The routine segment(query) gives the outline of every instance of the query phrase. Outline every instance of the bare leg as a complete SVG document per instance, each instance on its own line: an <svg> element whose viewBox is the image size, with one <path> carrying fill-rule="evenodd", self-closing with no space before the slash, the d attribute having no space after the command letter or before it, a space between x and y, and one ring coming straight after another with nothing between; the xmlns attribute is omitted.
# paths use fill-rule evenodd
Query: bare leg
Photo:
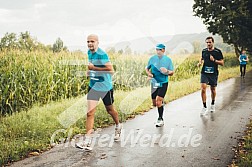
<svg viewBox="0 0 252 167"><path fill-rule="evenodd" d="M215 100L216 94L216 87L212 86L211 87L211 96L212 100Z"/></svg>
<svg viewBox="0 0 252 167"><path fill-rule="evenodd" d="M108 105L110 106L105 106L105 107L107 111L112 117L116 125L120 124L119 123L118 113L115 109L113 105Z"/></svg>
<svg viewBox="0 0 252 167"><path fill-rule="evenodd" d="M156 107L156 99L152 99L153 106Z"/></svg>
<svg viewBox="0 0 252 167"><path fill-rule="evenodd" d="M159 96L157 96L156 99L156 105L157 107L161 107L162 106L163 98Z"/></svg>
<svg viewBox="0 0 252 167"><path fill-rule="evenodd" d="M163 99L162 97L158 96L156 98L156 105L158 109L159 117L159 118L163 119L163 113L164 109L162 105Z"/></svg>
<svg viewBox="0 0 252 167"><path fill-rule="evenodd" d="M87 119L86 122L86 135L90 135L92 133L94 124L94 117L96 109L96 107L98 103L98 101L93 100L89 100L87 101L88 105Z"/></svg>
<svg viewBox="0 0 252 167"><path fill-rule="evenodd" d="M201 92L202 102L205 103L206 103L206 92L207 84L205 83L201 83Z"/></svg>

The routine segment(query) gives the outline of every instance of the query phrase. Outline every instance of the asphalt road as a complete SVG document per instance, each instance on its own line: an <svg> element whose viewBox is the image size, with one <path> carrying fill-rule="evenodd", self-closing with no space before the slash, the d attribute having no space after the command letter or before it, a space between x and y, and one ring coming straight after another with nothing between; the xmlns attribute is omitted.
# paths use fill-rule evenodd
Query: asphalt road
<svg viewBox="0 0 252 167"><path fill-rule="evenodd" d="M70 166L74 167L89 166L128 166L132 167L139 166L151 167L156 166L191 166L195 167L212 166L226 166L231 163L234 153L231 148L237 145L237 137L241 136L249 120L248 119L252 114L252 73L247 73L245 80L239 77L227 80L219 84L217 88L216 111L215 113L200 117L200 112L202 107L200 91L191 94L174 101L166 105L164 116L165 125L159 128L155 127L155 122L157 118L157 110L153 109L143 115L139 115L134 119L130 120L123 124L124 129L122 135L122 140L119 142L113 142L112 135L113 137L114 127L105 128L97 133L94 144L94 150L91 152L85 152L74 147L74 141L63 145L60 145L38 156L31 157L14 163L13 167L27 166L38 167L53 167ZM210 105L210 91L208 91L208 99L207 104Z"/></svg>

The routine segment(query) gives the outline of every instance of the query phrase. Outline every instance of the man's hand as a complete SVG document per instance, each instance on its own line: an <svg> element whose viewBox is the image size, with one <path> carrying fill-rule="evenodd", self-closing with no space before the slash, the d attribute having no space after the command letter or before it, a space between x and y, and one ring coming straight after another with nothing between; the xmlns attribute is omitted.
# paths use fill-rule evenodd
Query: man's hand
<svg viewBox="0 0 252 167"><path fill-rule="evenodd" d="M93 70L94 69L94 65L93 64L89 62L88 64L88 68L89 70Z"/></svg>
<svg viewBox="0 0 252 167"><path fill-rule="evenodd" d="M151 80L153 78L153 74L149 72L147 72L147 77L148 75L147 80Z"/></svg>
<svg viewBox="0 0 252 167"><path fill-rule="evenodd" d="M168 74L169 71L164 67L161 67L160 70L163 74Z"/></svg>
<svg viewBox="0 0 252 167"><path fill-rule="evenodd" d="M147 73L148 77L153 78L153 74L149 73L148 74Z"/></svg>
<svg viewBox="0 0 252 167"><path fill-rule="evenodd" d="M210 54L210 59L211 61L215 61L214 57L211 55Z"/></svg>

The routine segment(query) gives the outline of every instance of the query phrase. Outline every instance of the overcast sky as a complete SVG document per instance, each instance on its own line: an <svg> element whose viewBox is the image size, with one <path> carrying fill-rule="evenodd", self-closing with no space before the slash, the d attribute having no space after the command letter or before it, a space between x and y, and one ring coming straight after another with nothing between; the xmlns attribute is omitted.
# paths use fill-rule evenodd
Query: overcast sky
<svg viewBox="0 0 252 167"><path fill-rule="evenodd" d="M104 44L115 43L121 41L134 39L146 36L155 36L181 34L198 33L207 31L201 19L193 16L192 8L193 0L70 0L0 0L0 38L7 32L11 32L18 33L28 31L41 42L46 44L50 44L54 43L57 37L61 38L67 46L86 46L86 36L91 33L99 34L100 38L100 43Z"/></svg>

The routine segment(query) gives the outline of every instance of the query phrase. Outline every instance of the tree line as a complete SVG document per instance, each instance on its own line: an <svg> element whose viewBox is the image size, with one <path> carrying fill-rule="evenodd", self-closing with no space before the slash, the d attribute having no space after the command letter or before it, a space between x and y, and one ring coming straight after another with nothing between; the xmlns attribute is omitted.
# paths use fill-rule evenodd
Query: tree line
<svg viewBox="0 0 252 167"><path fill-rule="evenodd" d="M64 51L68 51L67 47L65 46L64 45L63 41L59 38L57 38L53 45L45 45L38 41L36 38L32 37L28 31L24 32L22 32L18 35L14 33L8 33L8 32L1 38L0 43L0 51L8 50L6 51L13 50L20 50L33 51L37 50L46 51L59 52Z"/></svg>

